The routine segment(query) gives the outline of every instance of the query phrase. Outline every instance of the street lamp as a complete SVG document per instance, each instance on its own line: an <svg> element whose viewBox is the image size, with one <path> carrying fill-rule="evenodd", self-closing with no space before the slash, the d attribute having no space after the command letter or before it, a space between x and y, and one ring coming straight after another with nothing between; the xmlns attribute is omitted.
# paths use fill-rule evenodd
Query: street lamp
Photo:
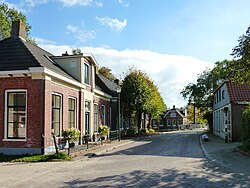
<svg viewBox="0 0 250 188"><path fill-rule="evenodd" d="M193 101L193 104L191 99L188 100L188 105L191 105L192 104L194 108L194 126L196 124L196 120L195 107L195 103Z"/></svg>
<svg viewBox="0 0 250 188"><path fill-rule="evenodd" d="M120 102L120 98L121 88L119 85L116 89L116 90L118 94L118 102L117 100L118 104L118 138L120 142L121 138L121 124L120 121L121 123L120 116L120 105L121 107Z"/></svg>

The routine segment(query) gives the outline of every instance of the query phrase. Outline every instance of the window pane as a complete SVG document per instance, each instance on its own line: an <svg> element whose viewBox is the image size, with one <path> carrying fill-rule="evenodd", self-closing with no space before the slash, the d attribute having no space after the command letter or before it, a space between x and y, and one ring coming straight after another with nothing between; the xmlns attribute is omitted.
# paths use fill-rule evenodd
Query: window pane
<svg viewBox="0 0 250 188"><path fill-rule="evenodd" d="M25 106L26 104L26 94L24 93L18 93L17 96L16 106Z"/></svg>
<svg viewBox="0 0 250 188"><path fill-rule="evenodd" d="M60 136L60 123L53 123L54 134L57 136Z"/></svg>
<svg viewBox="0 0 250 188"><path fill-rule="evenodd" d="M8 93L8 106L14 106L15 96L17 94L13 93Z"/></svg>

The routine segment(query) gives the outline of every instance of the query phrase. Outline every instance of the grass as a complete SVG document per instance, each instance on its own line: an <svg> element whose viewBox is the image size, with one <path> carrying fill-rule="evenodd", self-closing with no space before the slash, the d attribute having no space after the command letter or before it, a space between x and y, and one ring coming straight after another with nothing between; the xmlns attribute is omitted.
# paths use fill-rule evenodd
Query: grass
<svg viewBox="0 0 250 188"><path fill-rule="evenodd" d="M31 156L27 155L19 156L6 156L4 155L0 156L0 162L42 162L59 161L70 161L72 158L65 153L63 152L61 152L57 154L38 155L33 155Z"/></svg>

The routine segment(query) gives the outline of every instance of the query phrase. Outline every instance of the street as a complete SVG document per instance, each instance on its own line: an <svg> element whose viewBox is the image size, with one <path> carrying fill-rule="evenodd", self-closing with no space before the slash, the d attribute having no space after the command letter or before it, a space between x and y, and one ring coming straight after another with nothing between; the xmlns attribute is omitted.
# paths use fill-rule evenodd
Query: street
<svg viewBox="0 0 250 188"><path fill-rule="evenodd" d="M73 161L67 162L35 163L4 163L0 164L0 186L5 187L94 187L174 187L250 187L250 177L242 173L238 173L234 172L228 168L219 165L205 158L200 146L199 139L199 134L194 130L182 131L170 132L165 134L152 136L145 139L133 142L107 152L96 152L95 156L89 158L83 157Z"/></svg>

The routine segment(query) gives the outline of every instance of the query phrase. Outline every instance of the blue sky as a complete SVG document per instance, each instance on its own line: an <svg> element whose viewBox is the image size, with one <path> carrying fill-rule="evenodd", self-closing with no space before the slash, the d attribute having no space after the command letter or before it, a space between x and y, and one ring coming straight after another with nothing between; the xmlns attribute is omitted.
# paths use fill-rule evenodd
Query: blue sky
<svg viewBox="0 0 250 188"><path fill-rule="evenodd" d="M202 72L207 67L212 68L214 62L232 58L230 55L233 47L237 45L237 39L243 34L250 25L250 1L246 0L127 0L22 0L18 1L4 0L0 0L24 12L27 17L29 23L32 25L31 36L36 38L40 46L54 54L58 55L67 50L69 51L73 48L80 48L84 52L93 53L97 60L100 66L106 66L111 67L115 75L122 78L122 72L126 71L130 65L146 71L155 81L158 86L167 105L170 107L175 104L177 107L185 105L186 103L179 94L183 87L190 82L194 82L198 74Z"/></svg>

